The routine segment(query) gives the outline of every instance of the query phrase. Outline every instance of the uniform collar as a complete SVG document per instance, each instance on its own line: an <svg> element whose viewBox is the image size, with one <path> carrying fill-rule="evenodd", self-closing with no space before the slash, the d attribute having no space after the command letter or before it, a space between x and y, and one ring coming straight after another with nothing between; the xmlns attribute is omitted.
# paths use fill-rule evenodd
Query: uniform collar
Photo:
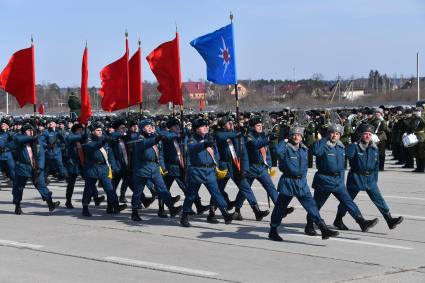
<svg viewBox="0 0 425 283"><path fill-rule="evenodd" d="M328 139L326 143L326 145L330 146L328 147L333 147L338 146L342 148L346 148L345 147L341 141L339 140L335 143L333 143Z"/></svg>

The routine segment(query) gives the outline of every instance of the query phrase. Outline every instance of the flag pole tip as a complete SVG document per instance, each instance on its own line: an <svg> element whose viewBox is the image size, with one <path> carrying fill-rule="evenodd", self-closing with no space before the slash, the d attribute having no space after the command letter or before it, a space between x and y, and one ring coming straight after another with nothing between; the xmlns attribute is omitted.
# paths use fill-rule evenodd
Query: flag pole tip
<svg viewBox="0 0 425 283"><path fill-rule="evenodd" d="M126 28L125 33L125 37L128 37L128 32Z"/></svg>
<svg viewBox="0 0 425 283"><path fill-rule="evenodd" d="M87 48L87 39L85 42L85 48Z"/></svg>
<svg viewBox="0 0 425 283"><path fill-rule="evenodd" d="M175 28L176 34L178 31L178 29L176 21L175 23Z"/></svg>
<svg viewBox="0 0 425 283"><path fill-rule="evenodd" d="M33 44L34 38L33 40L33 35L31 35L31 44Z"/></svg>
<svg viewBox="0 0 425 283"><path fill-rule="evenodd" d="M141 40L139 36L138 42L139 48L141 45Z"/></svg>
<svg viewBox="0 0 425 283"><path fill-rule="evenodd" d="M234 16L231 10L230 13L230 17L231 23L233 20Z"/></svg>

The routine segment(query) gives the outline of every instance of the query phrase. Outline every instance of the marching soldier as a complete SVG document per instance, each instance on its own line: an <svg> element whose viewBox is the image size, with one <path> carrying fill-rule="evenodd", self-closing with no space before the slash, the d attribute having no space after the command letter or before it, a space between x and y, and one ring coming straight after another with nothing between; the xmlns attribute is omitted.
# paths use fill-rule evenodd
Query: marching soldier
<svg viewBox="0 0 425 283"><path fill-rule="evenodd" d="M255 215L257 221L260 221L269 214L269 210L261 211L257 201L249 183L247 182L246 173L249 169L249 162L246 148L240 133L235 133L233 122L230 116L225 116L222 120L222 129L216 132L216 137L217 145L220 157L220 168L227 169L228 171L225 177L217 181L220 190L228 203L230 203L227 193L225 191L225 186L231 178L240 191L248 201ZM242 203L238 203L235 210L235 220L242 220L242 216L240 211ZM219 222L215 218L214 209L212 208L207 220L211 223L215 223Z"/></svg>
<svg viewBox="0 0 425 283"><path fill-rule="evenodd" d="M384 118L384 113L383 109L379 108L377 108L374 115L372 114L370 115L368 123L375 127L375 133L378 137L379 139L379 143L377 144L379 151L379 171L384 171L385 155L386 146L387 140L387 136L386 132L388 131L387 124L387 123Z"/></svg>
<svg viewBox="0 0 425 283"><path fill-rule="evenodd" d="M279 160L279 169L283 172L279 181L278 188L279 193L271 216L271 220L269 238L274 241L284 241L279 235L277 229L281 223L282 219L287 213L287 208L293 197L296 197L309 214L309 216L316 225L320 228L322 239L326 239L337 236L339 233L328 228L321 216L307 184L307 177L308 149L302 142L304 129L297 126L291 128L289 142L281 141L278 146Z"/></svg>
<svg viewBox="0 0 425 283"><path fill-rule="evenodd" d="M223 172L218 167L220 162L218 151L212 139L207 136L209 129L207 121L199 117L193 124L194 135L188 141L188 150L187 154L188 172L187 174L188 178L187 182L188 186L188 195L185 199L183 206L183 212L180 222L183 227L190 227L189 216L191 213L191 207L198 194L199 189L202 184L206 187L220 210L227 225L232 222L233 214L228 212L228 206L218 187L216 172L217 169L219 174Z"/></svg>
<svg viewBox="0 0 425 283"><path fill-rule="evenodd" d="M340 140L341 135L344 129L340 124L330 124L328 128L328 136L314 143L312 150L316 158L316 166L318 171L316 172L313 180L314 198L316 204L319 211L332 193L338 200L338 201L346 207L352 216L360 226L362 231L366 232L378 223L378 219L370 220L365 220L362 215L358 207L353 201L347 191L345 184L345 147ZM305 228L305 234L312 236L318 235L314 229L313 218L307 214L307 224Z"/></svg>
<svg viewBox="0 0 425 283"><path fill-rule="evenodd" d="M19 215L22 214L21 203L24 189L29 178L31 178L33 184L40 194L43 200L47 202L50 212L52 212L59 206L60 202L52 200L52 194L48 189L45 183L44 175L45 163L44 145L43 141L34 135L35 130L31 124L27 123L21 129L21 134L15 135L16 149L17 158L15 166L15 174L16 174L12 192L13 196L13 202L15 205L15 214Z"/></svg>
<svg viewBox="0 0 425 283"><path fill-rule="evenodd" d="M119 205L118 197L111 183L112 173L112 163L113 155L107 144L108 139L104 137L102 129L103 125L99 122L96 122L91 125L91 133L87 143L83 144L84 158L85 162L84 163L83 174L85 181L82 203L83 205L83 216L88 217L92 216L88 208L92 197L97 193L96 182L99 181L102 185L107 197L107 213L118 214L128 206L125 204Z"/></svg>
<svg viewBox="0 0 425 283"><path fill-rule="evenodd" d="M15 180L15 162L12 155L12 151L15 147L13 140L13 135L9 131L10 120L3 118L0 123L0 167L5 171L12 182Z"/></svg>
<svg viewBox="0 0 425 283"><path fill-rule="evenodd" d="M412 125L411 129L413 129L413 132L409 132L415 134L418 139L418 143L414 148L414 155L416 159L416 169L412 171L415 172L423 173L425 168L425 121L423 117L422 118L421 108L416 108L413 114L414 119L412 119Z"/></svg>
<svg viewBox="0 0 425 283"><path fill-rule="evenodd" d="M359 142L350 144L346 150L346 154L349 160L350 168L347 179L347 190L353 200L357 195L359 191L365 191L384 217L390 229L394 229L399 224L403 221L403 217L399 216L400 217L393 218L386 203L381 194L377 184L379 167L379 150L372 140L372 135L375 131L375 129L372 125L364 124L358 128L361 138ZM347 206L341 203L338 207L338 210L334 224L339 230L348 230L342 219L345 215L347 211Z"/></svg>
<svg viewBox="0 0 425 283"><path fill-rule="evenodd" d="M168 206L171 218L179 213L181 209L181 206L175 207L174 204L179 198L173 199L164 182L164 180L161 175L161 171L165 170L163 155L160 142L167 138L163 135L155 133L154 122L150 119L145 119L139 124L142 131L139 141L137 139L133 145L132 158L132 162L133 173L132 180L134 189L131 203L132 207L132 214L131 218L135 221L142 221L137 211L140 207L142 193L144 188L148 181L152 182L157 190L160 199Z"/></svg>

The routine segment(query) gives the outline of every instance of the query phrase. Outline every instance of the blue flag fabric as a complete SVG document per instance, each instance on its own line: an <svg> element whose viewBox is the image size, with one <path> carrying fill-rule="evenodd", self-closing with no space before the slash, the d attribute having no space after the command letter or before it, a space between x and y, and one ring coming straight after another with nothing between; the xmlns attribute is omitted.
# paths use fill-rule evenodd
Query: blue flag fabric
<svg viewBox="0 0 425 283"><path fill-rule="evenodd" d="M233 23L213 32L197 38L191 41L190 44L200 53L207 65L207 80L208 80L217 84L224 85L237 84L236 66L233 30Z"/></svg>

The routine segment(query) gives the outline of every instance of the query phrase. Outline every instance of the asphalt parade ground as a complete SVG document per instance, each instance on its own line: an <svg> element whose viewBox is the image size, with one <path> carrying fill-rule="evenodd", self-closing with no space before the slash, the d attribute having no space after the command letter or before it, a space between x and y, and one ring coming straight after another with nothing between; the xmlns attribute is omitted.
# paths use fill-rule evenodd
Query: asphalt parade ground
<svg viewBox="0 0 425 283"><path fill-rule="evenodd" d="M225 226L220 214L220 224L210 224L206 222L206 215L191 217L192 228L184 228L179 225L179 217L164 219L157 218L157 201L148 209L141 210L142 223L137 223L130 220L131 209L114 216L106 214L104 202L98 209L91 205L92 218L82 218L81 213L82 180L77 182L74 195L74 209L64 208L66 182L52 182L49 186L55 200L61 200L61 206L51 215L38 193L30 184L26 187L22 205L24 215L14 215L10 185L2 181L0 193L0 282L221 282L425 282L425 174L415 173L394 164L387 156L386 170L379 175L380 189L394 216L402 215L406 219L394 230L389 230L383 218L365 193L360 193L356 200L365 218L379 217L379 223L368 233L362 233L352 218L348 215L343 219L351 231L342 231L339 237L323 241L320 236L312 237L303 235L306 213L295 199L290 204L296 208L294 213L285 218L279 231L285 242L273 242L267 239L270 215L258 223L247 203L241 211L245 219ZM337 202L332 195L321 211L322 218L331 226L336 213ZM262 209L268 208L266 193L259 183L254 182L253 188ZM209 203L209 194L203 186L200 191L203 204ZM231 181L226 189L233 198L238 190ZM316 169L309 169L308 179L310 185ZM182 194L175 183L172 189L172 195ZM276 185L281 174L276 174L272 179ZM126 197L130 199L131 193L129 189Z"/></svg>

